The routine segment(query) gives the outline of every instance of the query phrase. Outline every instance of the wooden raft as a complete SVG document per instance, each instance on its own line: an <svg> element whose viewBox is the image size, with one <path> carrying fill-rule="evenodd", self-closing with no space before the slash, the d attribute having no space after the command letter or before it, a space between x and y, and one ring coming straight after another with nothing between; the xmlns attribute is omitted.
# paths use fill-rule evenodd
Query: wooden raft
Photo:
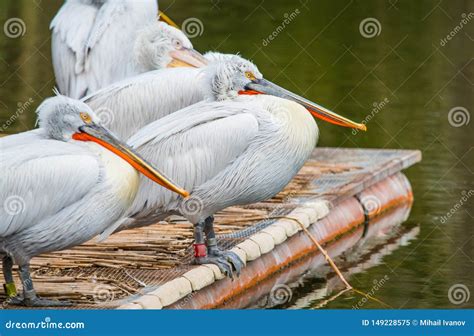
<svg viewBox="0 0 474 336"><path fill-rule="evenodd" d="M72 249L42 255L31 260L32 275L38 294L45 297L69 300L76 304L75 308L109 308L119 306L132 297L138 297L183 274L193 268L189 263L191 259L192 225L180 217L172 217L167 221L148 227L121 232L110 237L104 242L98 244L93 240ZM317 148L313 153L312 157L284 190L271 200L246 206L229 208L215 215L215 227L218 235L243 231L253 233L251 229L260 225L270 217L277 215L285 215L305 202L323 199L329 201L332 207L344 206L344 202L353 201L353 196L421 160L420 151ZM230 248L246 239L245 235L239 238L221 239L221 243ZM381 190L378 197L384 204L393 200ZM349 226L340 228L341 234L353 228ZM0 301L4 301L4 296L0 296ZM382 199L387 196L387 202ZM346 208L350 211L350 204Z"/></svg>

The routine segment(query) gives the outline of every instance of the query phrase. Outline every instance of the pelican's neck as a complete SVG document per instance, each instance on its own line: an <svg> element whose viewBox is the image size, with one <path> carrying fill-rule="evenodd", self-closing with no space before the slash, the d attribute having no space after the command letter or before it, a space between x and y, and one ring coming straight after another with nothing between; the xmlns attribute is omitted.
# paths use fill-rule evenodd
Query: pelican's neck
<svg viewBox="0 0 474 336"><path fill-rule="evenodd" d="M305 150L308 148L314 148L316 144L319 134L317 125L311 114L301 105L290 100L268 95L255 95L253 96L244 96L235 100L250 100L255 103L259 103L263 108L269 112L269 121L278 129L288 142L289 146L301 148Z"/></svg>
<svg viewBox="0 0 474 336"><path fill-rule="evenodd" d="M124 206L126 207L130 206L138 191L139 179L139 174L130 164L120 157L109 150L94 142L90 142L74 141L80 145L85 146L98 157L104 170L104 179L106 183L108 183L110 189L120 200L124 202Z"/></svg>

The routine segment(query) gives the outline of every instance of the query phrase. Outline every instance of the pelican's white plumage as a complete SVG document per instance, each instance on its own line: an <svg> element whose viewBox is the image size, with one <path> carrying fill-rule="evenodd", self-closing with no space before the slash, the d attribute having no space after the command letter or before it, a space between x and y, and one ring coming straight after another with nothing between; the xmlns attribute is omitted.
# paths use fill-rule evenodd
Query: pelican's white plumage
<svg viewBox="0 0 474 336"><path fill-rule="evenodd" d="M138 172L121 158L95 143L87 143L65 139L73 134L68 130L76 122L71 115L80 111L88 113L95 121L99 121L88 106L83 103L64 97L56 97L45 101L39 108L40 129L0 139L0 167L1 171L0 188L0 237L0 253L4 258L4 265L19 264L23 282L29 275L28 266L31 258L45 252L61 250L87 241L121 218L136 194L138 186ZM25 291L25 298L31 305L42 305L59 304L56 302L37 298L32 286L24 282L24 286L29 286ZM6 279L11 281L11 267L6 266ZM58 127L51 127L50 123L55 123ZM65 116L64 121L60 116L63 112Z"/></svg>
<svg viewBox="0 0 474 336"><path fill-rule="evenodd" d="M182 211L187 207L182 198L178 198L159 187L142 180L139 192L129 212L139 221L135 225L151 224L156 220L149 214L154 214L159 218L165 214L180 213L194 223L198 223L214 213L231 205L248 204L272 197L284 187L299 170L311 153L316 144L318 133L316 124L307 110L294 102L271 96L239 97L233 101L215 102L201 102L169 115L145 127L130 139L129 143L151 162L158 164L160 169L185 188L192 191L191 202L196 198L200 204L198 211ZM157 160L165 156L165 160Z"/></svg>
<svg viewBox="0 0 474 336"><path fill-rule="evenodd" d="M187 68L173 68L152 71L112 84L84 98L83 101L93 108L97 113L107 121L107 126L120 137L126 139L146 125L177 110L200 101L205 97L202 87L205 69Z"/></svg>
<svg viewBox="0 0 474 336"><path fill-rule="evenodd" d="M136 69L133 51L133 47L139 30L156 21L158 10L157 0L68 0L61 8L51 23L50 28L52 32L52 55L57 84L61 93L74 98L79 98L106 85L138 73Z"/></svg>
<svg viewBox="0 0 474 336"><path fill-rule="evenodd" d="M83 101L93 108L97 113L107 121L107 126L121 138L128 138L146 125L171 113L205 99L210 98L214 99L211 84L211 78L215 77L217 64L222 60L229 62L244 64L248 62L239 56L212 53L223 56L208 58L216 61L205 68L178 68L155 70L126 79L108 86L84 98Z"/></svg>
<svg viewBox="0 0 474 336"><path fill-rule="evenodd" d="M29 262L31 258L41 253L65 249L85 242L106 229L120 219L131 204L137 192L139 183L138 173L132 165L138 169L145 167L146 172L163 182L159 174L153 173L153 169L99 124L99 119L85 103L62 96L48 99L39 106L38 111L40 129L0 139L0 230L0 257L3 257L3 268L6 281L10 289L9 295L19 303L31 305L57 305L58 302L40 299L36 296L29 273ZM12 263L18 264L24 289L24 298L13 298L15 293L12 272Z"/></svg>

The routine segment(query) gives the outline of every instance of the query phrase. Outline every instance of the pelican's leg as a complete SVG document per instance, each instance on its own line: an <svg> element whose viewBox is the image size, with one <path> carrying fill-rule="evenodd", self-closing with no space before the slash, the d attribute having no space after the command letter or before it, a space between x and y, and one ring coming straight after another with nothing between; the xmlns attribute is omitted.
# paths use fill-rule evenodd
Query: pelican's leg
<svg viewBox="0 0 474 336"><path fill-rule="evenodd" d="M195 257L194 262L197 264L214 264L218 266L222 273L229 277L233 278L233 271L231 263L224 257L220 256L208 255L205 240L204 227L205 229L205 221L198 223L194 225L194 240L195 238L194 247Z"/></svg>
<svg viewBox="0 0 474 336"><path fill-rule="evenodd" d="M16 287L14 282L12 268L13 270L13 261L11 257L7 255L6 254L3 258L2 263L3 272L5 281L4 288L7 298L12 298L16 296L17 294Z"/></svg>
<svg viewBox="0 0 474 336"><path fill-rule="evenodd" d="M26 306L43 307L66 306L72 305L71 303L62 301L43 299L38 297L35 290L33 286L33 282L31 278L29 268L29 264L19 266L19 272L21 280L23 287L23 297L18 296L12 299L9 303L13 304L17 304Z"/></svg>
<svg viewBox="0 0 474 336"><path fill-rule="evenodd" d="M227 261L231 263L237 275L240 275L240 272L244 265L244 264L240 258L237 254L231 251L222 250L218 247L216 238L213 224L214 222L214 216L209 216L205 221L204 231L206 236L206 241L207 251L209 256L217 256L224 257Z"/></svg>

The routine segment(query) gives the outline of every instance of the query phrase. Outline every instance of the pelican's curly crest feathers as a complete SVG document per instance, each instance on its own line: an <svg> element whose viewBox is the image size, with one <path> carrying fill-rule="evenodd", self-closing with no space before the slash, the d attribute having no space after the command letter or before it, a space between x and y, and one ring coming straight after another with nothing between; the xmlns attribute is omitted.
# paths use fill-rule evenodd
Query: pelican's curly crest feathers
<svg viewBox="0 0 474 336"><path fill-rule="evenodd" d="M232 56L226 56L224 61L212 63L206 71L207 79L209 83L209 91L206 95L213 100L220 101L228 99L232 99L238 96L238 92L245 89L246 84L248 84L249 80L246 76L246 72L251 72L255 78L264 78L255 64L238 56L234 55Z"/></svg>
<svg viewBox="0 0 474 336"><path fill-rule="evenodd" d="M80 117L80 112L88 113L93 120L98 120L98 118L88 105L78 100L67 97L57 93L57 96L51 97L44 100L36 110L37 116L37 123L40 128L44 129L46 133L50 138L64 141L68 140L78 129L83 123Z"/></svg>
<svg viewBox="0 0 474 336"><path fill-rule="evenodd" d="M176 49L177 44L179 48L194 48L191 42L188 38L182 31L162 22L155 22L140 30L137 34L137 38L134 46L135 62L146 71L164 68L171 62L170 52Z"/></svg>

